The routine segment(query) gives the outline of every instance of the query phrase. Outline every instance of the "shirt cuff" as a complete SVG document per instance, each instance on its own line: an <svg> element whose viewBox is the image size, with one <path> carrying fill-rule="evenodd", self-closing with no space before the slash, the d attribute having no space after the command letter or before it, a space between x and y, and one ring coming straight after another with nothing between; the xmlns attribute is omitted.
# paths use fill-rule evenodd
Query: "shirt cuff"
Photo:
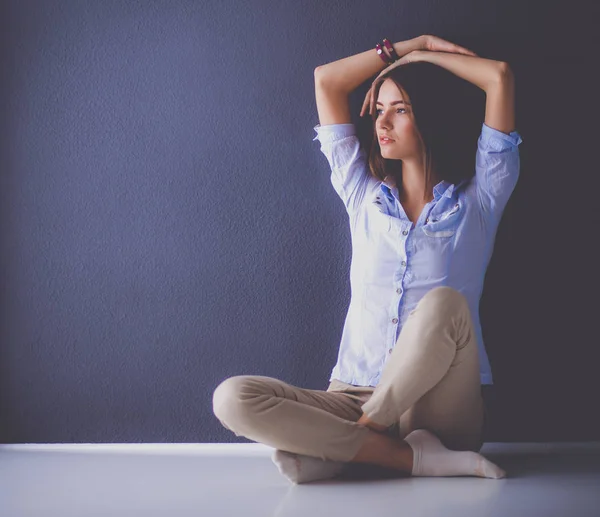
<svg viewBox="0 0 600 517"><path fill-rule="evenodd" d="M356 129L354 123L343 123L341 124L331 124L322 126L318 124L313 128L318 134L313 138L313 142L318 139L321 143L329 142L351 136L356 135Z"/></svg>
<svg viewBox="0 0 600 517"><path fill-rule="evenodd" d="M520 134L516 130L507 134L491 127L483 123L481 132L483 143L487 145L494 150L499 151L510 149L511 147L518 146L523 140Z"/></svg>

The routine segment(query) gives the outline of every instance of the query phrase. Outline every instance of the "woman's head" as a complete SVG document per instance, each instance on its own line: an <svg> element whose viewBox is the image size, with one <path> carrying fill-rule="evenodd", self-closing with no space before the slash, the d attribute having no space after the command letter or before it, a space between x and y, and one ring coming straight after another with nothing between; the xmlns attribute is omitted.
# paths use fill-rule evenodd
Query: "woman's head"
<svg viewBox="0 0 600 517"><path fill-rule="evenodd" d="M403 87L390 76L380 81L377 86L378 94L376 98L374 124L374 135L377 139L381 156L387 159L401 160L418 158L422 154L423 144L418 130L410 97ZM387 143L380 141L383 136L392 139Z"/></svg>
<svg viewBox="0 0 600 517"><path fill-rule="evenodd" d="M410 160L422 166L425 182L424 200L430 196L435 185L442 180L454 183L469 176L471 170L465 160L464 149L469 150L460 136L459 126L465 123L466 103L467 94L459 83L455 82L456 76L445 70L428 62L417 62L396 68L377 79L373 85L372 96L376 103L372 115L372 131L368 166L375 177L382 180L389 175L394 177L400 191L402 186L402 162ZM379 138L384 135L395 141L387 144L381 143Z"/></svg>

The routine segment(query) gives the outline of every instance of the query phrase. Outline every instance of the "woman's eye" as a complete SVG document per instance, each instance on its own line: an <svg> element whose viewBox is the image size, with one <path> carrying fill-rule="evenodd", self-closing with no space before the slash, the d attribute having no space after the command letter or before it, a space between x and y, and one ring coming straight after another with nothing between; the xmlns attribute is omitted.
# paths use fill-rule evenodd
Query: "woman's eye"
<svg viewBox="0 0 600 517"><path fill-rule="evenodd" d="M376 115L377 113L379 116L379 112L384 110L380 109L377 109L376 111ZM406 112L406 109L404 108L397 108L398 111L400 109Z"/></svg>

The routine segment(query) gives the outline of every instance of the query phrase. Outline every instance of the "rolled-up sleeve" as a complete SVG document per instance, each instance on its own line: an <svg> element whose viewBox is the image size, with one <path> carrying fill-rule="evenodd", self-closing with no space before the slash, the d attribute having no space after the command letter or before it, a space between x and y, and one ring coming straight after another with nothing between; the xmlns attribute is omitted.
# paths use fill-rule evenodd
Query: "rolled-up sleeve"
<svg viewBox="0 0 600 517"><path fill-rule="evenodd" d="M518 181L520 169L520 159L518 145L523 141L517 130L507 134L490 127L483 123L481 133L478 140L476 155L476 172L475 177L476 189L480 207L488 219L496 223L500 220L504 209Z"/></svg>
<svg viewBox="0 0 600 517"><path fill-rule="evenodd" d="M319 140L320 144L320 149L327 159L331 170L331 182L335 190L343 202L349 214L355 212L362 202L367 192L378 183L377 179L371 175L368 165L368 159L365 152L360 145L356 132L355 124L350 123L334 124L322 126L318 124L314 128L317 134L312 141Z"/></svg>

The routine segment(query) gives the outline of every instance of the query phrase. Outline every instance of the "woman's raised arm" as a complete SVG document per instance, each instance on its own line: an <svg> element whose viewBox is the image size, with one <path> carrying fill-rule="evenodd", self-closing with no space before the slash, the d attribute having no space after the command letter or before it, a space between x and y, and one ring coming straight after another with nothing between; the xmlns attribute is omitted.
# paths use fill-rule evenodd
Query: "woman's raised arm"
<svg viewBox="0 0 600 517"><path fill-rule="evenodd" d="M314 71L315 83L324 86L328 89L347 94L352 92L368 79L377 73L381 72L387 66L379 56L374 45L372 49L317 67ZM425 36L420 36L412 39L391 44L400 58L412 51L425 48Z"/></svg>

